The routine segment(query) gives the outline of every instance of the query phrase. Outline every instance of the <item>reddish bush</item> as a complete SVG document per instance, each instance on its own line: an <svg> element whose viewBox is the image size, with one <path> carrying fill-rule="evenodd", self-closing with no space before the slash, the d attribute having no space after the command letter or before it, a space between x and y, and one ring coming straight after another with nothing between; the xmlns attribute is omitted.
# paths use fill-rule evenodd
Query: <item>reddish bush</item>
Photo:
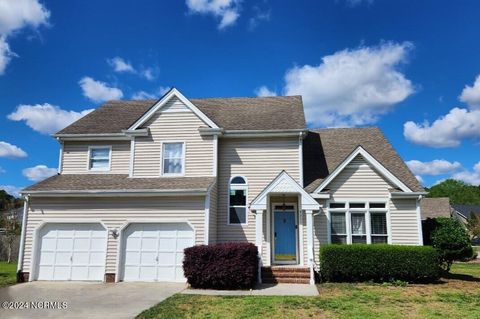
<svg viewBox="0 0 480 319"><path fill-rule="evenodd" d="M184 273L187 280L190 285L195 288L212 289L248 289L253 287L257 281L258 269L258 251L256 245L249 243L224 243L226 244L205 245L195 246L185 249L183 265Z"/></svg>

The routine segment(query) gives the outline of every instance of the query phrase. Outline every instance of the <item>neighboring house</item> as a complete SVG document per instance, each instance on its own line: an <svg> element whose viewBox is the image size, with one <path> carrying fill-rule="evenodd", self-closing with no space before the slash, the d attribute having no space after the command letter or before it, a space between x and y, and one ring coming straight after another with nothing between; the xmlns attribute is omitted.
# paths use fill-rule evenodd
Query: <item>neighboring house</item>
<svg viewBox="0 0 480 319"><path fill-rule="evenodd" d="M450 205L449 197L441 197L439 198L422 198L421 203L421 212L422 220L426 220L427 218L448 217L452 217L452 209Z"/></svg>
<svg viewBox="0 0 480 319"><path fill-rule="evenodd" d="M422 245L422 235L419 199L426 193L378 128L329 129L308 130L306 126L301 96L281 97L189 99L173 88L159 100L131 101L111 101L56 134L61 146L60 153L59 174L27 188L22 193L27 199L25 211L26 224L19 263L21 274L28 280L169 281L184 281L182 266L183 248L194 245L237 241L254 243L258 246L262 266L285 265L307 268L307 282L313 283L313 271L318 263L319 246L326 243L381 243Z"/></svg>
<svg viewBox="0 0 480 319"><path fill-rule="evenodd" d="M453 204L452 207L454 213L457 218L465 224L472 214L474 214L480 217L480 205L464 204Z"/></svg>

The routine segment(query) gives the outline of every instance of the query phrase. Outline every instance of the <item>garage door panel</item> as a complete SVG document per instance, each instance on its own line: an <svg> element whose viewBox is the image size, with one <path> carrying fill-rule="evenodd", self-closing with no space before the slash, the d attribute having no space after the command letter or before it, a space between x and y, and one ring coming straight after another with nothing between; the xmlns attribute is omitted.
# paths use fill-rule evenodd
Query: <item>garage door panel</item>
<svg viewBox="0 0 480 319"><path fill-rule="evenodd" d="M38 280L93 280L102 281L105 271L107 232L101 224L88 223L68 224L54 224L46 224L41 230L39 234L39 238L40 244L37 270L38 274L37 276Z"/></svg>
<svg viewBox="0 0 480 319"><path fill-rule="evenodd" d="M124 269L123 273L125 281L185 281L182 268L183 252L183 248L194 246L194 236L193 229L186 223L143 223L141 224L132 224L125 229L124 246Z"/></svg>

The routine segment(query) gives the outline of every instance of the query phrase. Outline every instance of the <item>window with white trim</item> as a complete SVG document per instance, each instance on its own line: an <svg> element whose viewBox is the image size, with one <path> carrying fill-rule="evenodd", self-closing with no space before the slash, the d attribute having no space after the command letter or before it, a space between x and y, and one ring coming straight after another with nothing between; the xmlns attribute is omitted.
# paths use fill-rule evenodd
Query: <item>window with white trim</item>
<svg viewBox="0 0 480 319"><path fill-rule="evenodd" d="M89 170L102 171L106 171L110 170L110 166L111 148L110 146L91 146L89 149Z"/></svg>
<svg viewBox="0 0 480 319"><path fill-rule="evenodd" d="M365 244L388 243L387 210L385 202L331 202L328 207L330 222L330 239L331 243L346 244L352 244L361 243Z"/></svg>
<svg viewBox="0 0 480 319"><path fill-rule="evenodd" d="M240 176L236 176L230 179L229 194L229 211L228 224L247 224L247 196L248 186L245 178Z"/></svg>
<svg viewBox="0 0 480 319"><path fill-rule="evenodd" d="M162 149L162 175L184 175L185 150L185 142L164 142Z"/></svg>

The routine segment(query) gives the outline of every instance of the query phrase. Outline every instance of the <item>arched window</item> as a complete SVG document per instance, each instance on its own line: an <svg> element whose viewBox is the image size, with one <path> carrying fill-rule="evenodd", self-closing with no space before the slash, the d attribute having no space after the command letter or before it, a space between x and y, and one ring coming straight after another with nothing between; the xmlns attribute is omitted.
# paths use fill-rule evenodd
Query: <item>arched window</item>
<svg viewBox="0 0 480 319"><path fill-rule="evenodd" d="M248 187L247 182L245 178L241 176L235 176L231 178L229 188L229 211L228 224L247 224L247 201Z"/></svg>

